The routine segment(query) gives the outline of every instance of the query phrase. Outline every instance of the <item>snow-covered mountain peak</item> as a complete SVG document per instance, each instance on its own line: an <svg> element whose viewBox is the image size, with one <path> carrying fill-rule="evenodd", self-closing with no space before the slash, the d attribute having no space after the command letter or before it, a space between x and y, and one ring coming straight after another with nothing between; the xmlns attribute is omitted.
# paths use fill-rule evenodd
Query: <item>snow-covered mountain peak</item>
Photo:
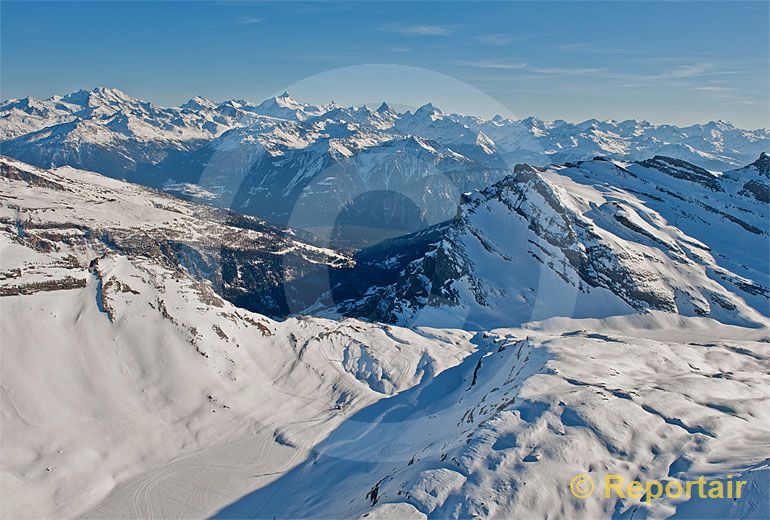
<svg viewBox="0 0 770 520"><path fill-rule="evenodd" d="M707 128L715 128L721 130L733 130L736 128L732 122L723 120L719 118L718 120L709 122L704 125Z"/></svg>
<svg viewBox="0 0 770 520"><path fill-rule="evenodd" d="M710 171L732 170L755 160L760 153L770 149L770 132L738 130L719 122L685 128L627 120L622 122L591 120L576 124L560 120L550 122L531 117L522 120L488 119L445 113L429 102L413 112L398 113L385 102L374 111L367 107L315 106L296 100L286 92L257 104L235 99L216 104L199 96L177 108L157 107L112 88L102 87L44 100L13 100L0 105L0 140L5 154L45 167L69 165L156 187L197 184L213 158L227 180L224 190L236 190L225 171L240 171L251 195L234 203L239 210L284 224L297 195L308 189L318 197L332 196L347 205L346 194L378 185L381 189L402 190L426 206L426 215L453 215L461 192L481 188L500 179L518 162L538 166L579 162L598 156L630 163L656 156L671 157ZM432 174L444 179L423 187L408 183L413 179L425 179ZM762 199L764 185L755 183L744 188ZM680 175L697 175L706 183L710 174L679 171ZM308 188L325 178L323 188ZM233 131L229 138L216 142L221 135ZM679 168L667 162L672 172ZM224 152L226 159L213 156Z"/></svg>
<svg viewBox="0 0 770 520"><path fill-rule="evenodd" d="M54 96L52 99L56 101L61 101L75 105L80 106L84 108L88 105L89 98L91 94L91 91L83 89L76 90L77 91L60 96Z"/></svg>
<svg viewBox="0 0 770 520"><path fill-rule="evenodd" d="M444 114L440 109L429 102L423 105L416 110L413 117L422 118L428 117L434 120L444 115Z"/></svg>
<svg viewBox="0 0 770 520"><path fill-rule="evenodd" d="M492 155L496 153L496 146L493 140L487 136L484 132L479 132L476 137L476 143L486 154Z"/></svg>
<svg viewBox="0 0 770 520"><path fill-rule="evenodd" d="M757 200L766 204L770 203L770 157L767 153L763 152L758 159L745 167L726 172L723 178L737 183L742 186L740 193L753 196Z"/></svg>
<svg viewBox="0 0 770 520"><path fill-rule="evenodd" d="M310 117L322 114L329 109L325 107L319 107L299 102L290 96L288 92L283 92L281 95L268 98L256 106L253 111L259 114L282 119L287 119L299 121L305 121Z"/></svg>
<svg viewBox="0 0 770 520"><path fill-rule="evenodd" d="M770 289L767 285L768 258L750 244L767 243L768 207L756 193L738 183L675 159L660 157L633 164L597 159L561 167L541 169L526 165L516 166L514 174L475 194L466 195L455 220L364 250L356 258L356 269L364 276L381 272L380 278L391 282L356 298L341 292L343 313L399 323L431 323L425 319L458 325L495 326L570 313L603 312L623 314L656 310L692 316L709 316L729 324L768 324L767 299Z"/></svg>
<svg viewBox="0 0 770 520"><path fill-rule="evenodd" d="M264 101L271 103L274 103L280 106L287 108L297 109L301 109L308 106L304 104L299 102L290 95L286 90L281 95L270 98Z"/></svg>
<svg viewBox="0 0 770 520"><path fill-rule="evenodd" d="M26 112L31 115L45 115L48 111L48 107L41 101L28 96L17 100L9 100L4 106L4 110L9 110L14 109Z"/></svg>
<svg viewBox="0 0 770 520"><path fill-rule="evenodd" d="M91 92L91 94L115 102L124 102L128 101L132 102L137 100L119 89L105 86L97 86Z"/></svg>
<svg viewBox="0 0 770 520"><path fill-rule="evenodd" d="M69 95L65 96L60 100L82 107L83 111L88 111L102 115L118 111L123 111L127 112L136 111L147 111L153 109L151 104L132 97L119 89L108 87L97 87L89 91L81 90ZM79 115L85 115L84 112Z"/></svg>
<svg viewBox="0 0 770 520"><path fill-rule="evenodd" d="M189 100L185 103L180 106L180 108L191 110L215 110L217 107L217 103L204 97L200 96L195 96Z"/></svg>

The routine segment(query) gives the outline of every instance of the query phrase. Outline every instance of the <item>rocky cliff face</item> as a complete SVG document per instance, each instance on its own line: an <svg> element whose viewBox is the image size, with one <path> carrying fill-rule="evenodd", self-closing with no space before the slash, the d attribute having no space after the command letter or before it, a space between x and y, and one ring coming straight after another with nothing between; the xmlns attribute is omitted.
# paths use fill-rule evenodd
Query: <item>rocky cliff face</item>
<svg viewBox="0 0 770 520"><path fill-rule="evenodd" d="M0 161L0 174L4 183L3 226L13 239L41 251L58 251L62 243L101 255L115 254L149 258L160 264L185 271L202 281L208 281L220 296L241 306L269 316L284 317L291 311L304 308L314 303L317 293L318 275L323 281L327 269L335 270L351 264L349 258L334 251L310 245L298 239L290 233L255 218L183 201L155 191L68 168L51 171L43 170L3 157ZM95 258L70 256L66 258L85 267Z"/></svg>

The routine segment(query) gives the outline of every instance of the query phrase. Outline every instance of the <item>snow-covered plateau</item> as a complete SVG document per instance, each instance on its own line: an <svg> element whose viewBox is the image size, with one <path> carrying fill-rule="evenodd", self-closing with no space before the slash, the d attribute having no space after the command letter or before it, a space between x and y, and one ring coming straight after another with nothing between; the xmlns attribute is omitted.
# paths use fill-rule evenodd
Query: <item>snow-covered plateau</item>
<svg viewBox="0 0 770 520"><path fill-rule="evenodd" d="M311 107L283 95L258 105L194 99L178 109L160 109L108 88L44 100L25 99L2 104L2 153L0 171L0 512L2 518L586 518L770 518L770 262L768 132L743 132L721 122L686 130L632 122L547 123L445 115L430 105L402 115L389 108ZM304 203L345 202L393 181L407 198L423 194L418 230L364 248L338 250L314 236L261 219ZM745 480L741 499L576 497L569 490L570 479L581 474L600 482L607 473L633 480ZM558 165L550 158L510 167L516 132L521 130L548 152L557 134L576 144ZM231 174L241 186L223 209L207 200L225 194ZM242 204L295 197L260 214ZM206 163L205 181L179 174ZM241 173L224 168L236 155L245 167ZM658 149L646 142L672 135ZM217 152L232 155L217 168Z"/></svg>

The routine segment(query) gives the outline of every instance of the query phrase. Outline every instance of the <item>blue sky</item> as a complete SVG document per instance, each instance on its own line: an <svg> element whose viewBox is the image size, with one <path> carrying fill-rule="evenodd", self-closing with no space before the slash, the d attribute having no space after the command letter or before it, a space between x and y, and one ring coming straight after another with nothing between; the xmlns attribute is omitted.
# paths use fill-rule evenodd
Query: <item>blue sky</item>
<svg viewBox="0 0 770 520"><path fill-rule="evenodd" d="M18 3L3 1L0 5L0 88L4 99L27 96L43 97L99 85L113 86L161 105L176 105L197 94L214 99L242 98L256 101L286 89L298 98L313 102L373 103L382 99L414 107L430 100L445 110L488 115L529 116L566 120L639 118L654 122L683 124L721 119L749 128L769 127L770 64L768 2L618 2L384 3L252 3L248 2Z"/></svg>

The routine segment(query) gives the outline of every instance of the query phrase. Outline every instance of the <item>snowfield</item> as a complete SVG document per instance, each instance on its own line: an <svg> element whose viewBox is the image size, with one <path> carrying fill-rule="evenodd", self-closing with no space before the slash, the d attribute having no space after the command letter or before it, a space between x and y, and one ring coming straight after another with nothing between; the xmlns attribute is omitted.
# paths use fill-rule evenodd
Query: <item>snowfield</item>
<svg viewBox="0 0 770 520"><path fill-rule="evenodd" d="M725 505L731 518L759 518L767 514L768 430L770 416L767 405L768 373L767 330L749 332L700 319L670 319L652 315L647 320L579 320L537 325L530 329L500 329L474 337L477 348L463 363L390 399L380 401L350 418L314 450L311 458L285 476L228 507L217 516L227 518L311 517L316 518L358 518L377 511L385 518L603 518L613 516L666 518L697 505L656 499L651 505L632 500L578 499L571 496L567 485L573 476L586 473L599 481L604 474L621 474L628 480L679 478L702 474L714 479L737 473L753 480L745 499Z"/></svg>
<svg viewBox="0 0 770 520"><path fill-rule="evenodd" d="M350 414L379 399L413 386L424 378L458 363L471 349L466 332L409 330L371 325L353 320L333 321L300 317L279 323L235 307L214 295L208 286L151 262L110 254L100 258L90 272L84 267L70 269L71 276L86 280L82 288L59 288L50 283L66 273L34 263L51 285L32 294L0 298L2 321L2 406L3 516L9 518L96 517L177 518L202 517L279 475L303 459L313 447ZM26 271L37 258L15 254L22 247L3 233L3 267L15 265Z"/></svg>
<svg viewBox="0 0 770 520"><path fill-rule="evenodd" d="M768 518L770 514L770 323L767 308L767 206L762 204L766 161L712 178L691 167L661 159L633 164L596 161L544 170L522 169L487 190L468 195L457 220L399 240L413 249L380 246L363 259L306 243L293 234L260 221L180 200L156 191L68 167L46 171L6 157L0 158L0 515L4 518L556 518ZM396 274L367 289L369 307L347 300L347 310L404 309L418 313L423 322L399 325L339 316L341 308L324 306L326 316L292 316L279 321L245 307L280 311L284 260L311 273L314 266L349 276L366 260ZM576 498L569 491L570 478L583 473L599 481L610 472L630 480L739 478L748 482L740 500ZM542 267L526 250L532 246L550 261L546 277L567 292L579 287L587 305L573 313L532 314L538 303L515 298L530 288L529 272ZM439 279L425 267L440 265L448 287L469 288L433 300L411 289ZM474 327L437 326L456 308L471 309ZM271 108L277 118L300 109L285 99ZM569 267L573 249L593 271ZM521 234L523 249L505 242L506 233ZM648 288L660 298L638 298ZM450 239L432 240L451 228ZM648 264L634 260L641 250Z"/></svg>

